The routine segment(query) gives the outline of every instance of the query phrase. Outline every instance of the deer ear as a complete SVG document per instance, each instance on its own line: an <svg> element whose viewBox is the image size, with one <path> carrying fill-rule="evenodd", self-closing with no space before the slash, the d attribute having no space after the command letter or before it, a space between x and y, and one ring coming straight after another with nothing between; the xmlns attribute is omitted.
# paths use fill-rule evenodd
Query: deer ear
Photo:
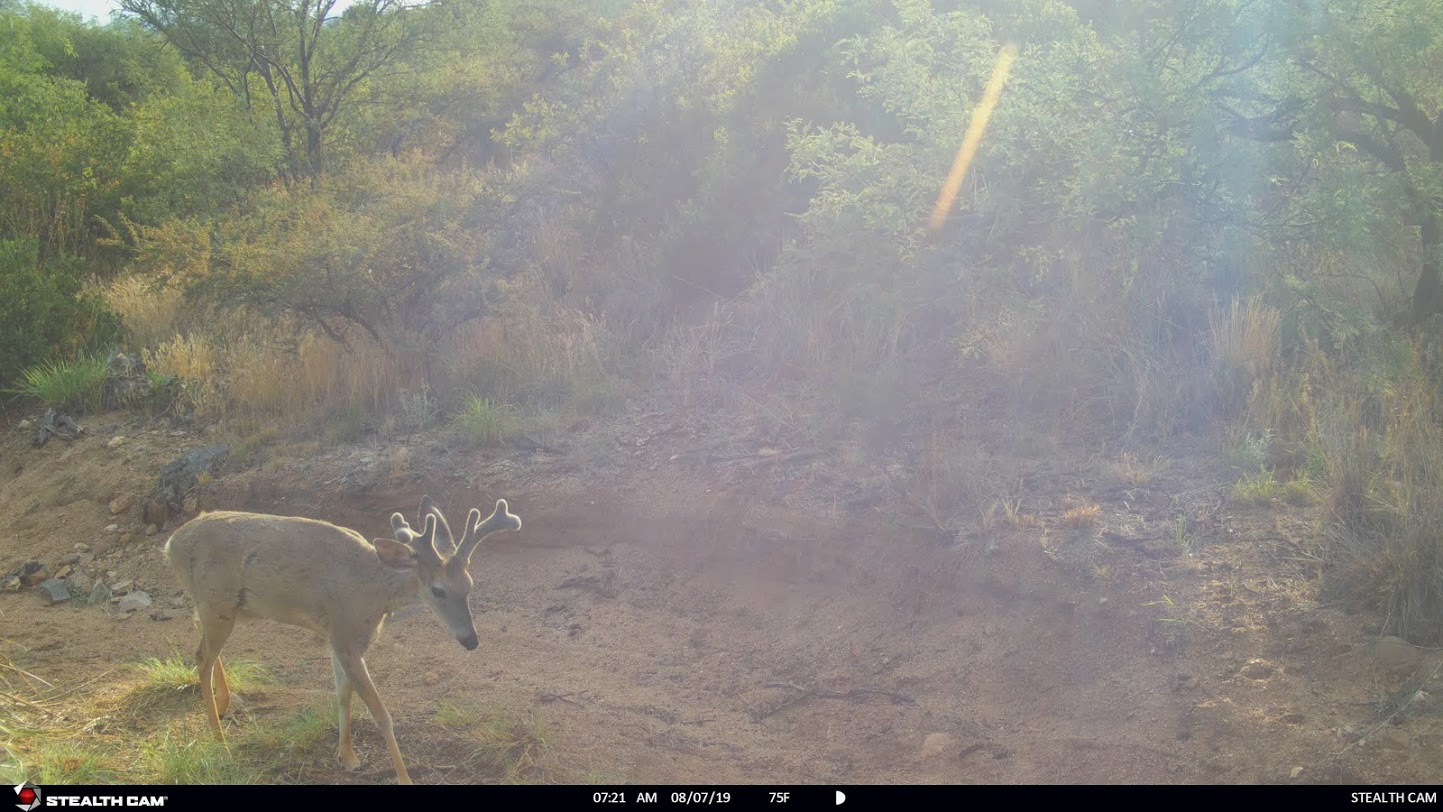
<svg viewBox="0 0 1443 812"><path fill-rule="evenodd" d="M377 538L372 541L378 559L385 565L394 569L403 570L415 568L417 562L414 553L410 547L392 539Z"/></svg>

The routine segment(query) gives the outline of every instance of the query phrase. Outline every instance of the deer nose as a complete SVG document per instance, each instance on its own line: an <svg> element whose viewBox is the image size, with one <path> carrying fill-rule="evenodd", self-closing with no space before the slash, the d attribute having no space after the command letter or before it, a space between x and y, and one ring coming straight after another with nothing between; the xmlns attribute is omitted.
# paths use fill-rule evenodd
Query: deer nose
<svg viewBox="0 0 1443 812"><path fill-rule="evenodd" d="M472 633L463 638L458 638L458 639L462 646L469 650L474 650L478 647L479 643L476 633Z"/></svg>

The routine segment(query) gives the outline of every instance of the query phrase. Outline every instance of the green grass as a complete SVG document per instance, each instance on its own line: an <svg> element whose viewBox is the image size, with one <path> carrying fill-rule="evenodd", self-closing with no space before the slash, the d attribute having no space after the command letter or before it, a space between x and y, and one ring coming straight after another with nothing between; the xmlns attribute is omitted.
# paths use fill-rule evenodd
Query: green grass
<svg viewBox="0 0 1443 812"><path fill-rule="evenodd" d="M1315 498L1315 488L1311 477L1304 472L1280 487L1280 496L1285 502L1297 506L1303 506L1312 504Z"/></svg>
<svg viewBox="0 0 1443 812"><path fill-rule="evenodd" d="M152 658L130 665L141 676L141 684L132 691L128 703L132 711L138 713L175 701L192 702L198 698L198 683L195 665L176 654L166 659ZM223 659L227 681L233 695L246 693L274 683L268 672L259 664L243 660L232 661Z"/></svg>
<svg viewBox="0 0 1443 812"><path fill-rule="evenodd" d="M1254 506L1270 504L1280 493L1281 487L1270 470L1262 469L1255 474L1245 474L1233 486L1234 497L1241 503Z"/></svg>
<svg viewBox="0 0 1443 812"><path fill-rule="evenodd" d="M301 709L288 716L277 719L269 719L253 727L247 735L244 748L257 751L264 758L284 757L289 760L313 749L323 742L336 736L336 728L338 716L334 697L328 697L325 701Z"/></svg>
<svg viewBox="0 0 1443 812"><path fill-rule="evenodd" d="M15 392L38 400L48 407L67 412L90 413L100 411L107 373L106 361L88 355L71 361L55 360L24 370Z"/></svg>
<svg viewBox="0 0 1443 812"><path fill-rule="evenodd" d="M1248 435L1224 450L1224 460L1227 465L1241 472L1257 471L1266 467L1268 460L1268 450L1272 439L1271 434L1265 432L1263 435Z"/></svg>
<svg viewBox="0 0 1443 812"><path fill-rule="evenodd" d="M236 761L227 748L206 731L198 733L186 732L175 736L168 730L145 742L141 751L144 767L152 782L164 784L242 784L255 783L258 777L254 767Z"/></svg>
<svg viewBox="0 0 1443 812"><path fill-rule="evenodd" d="M42 786L56 784L107 784L121 780L122 774L104 755L74 740L53 738L40 731L26 731L24 737L28 744L23 756L6 745L6 758L0 765L0 779L7 785L12 786L28 780Z"/></svg>
<svg viewBox="0 0 1443 812"><path fill-rule="evenodd" d="M519 432L518 420L507 405L489 398L470 396L462 411L453 418L453 426L465 440L475 445L484 445L499 442L515 435Z"/></svg>
<svg viewBox="0 0 1443 812"><path fill-rule="evenodd" d="M553 732L546 722L530 712L519 714L502 707L493 707L470 704L442 703L433 717L437 725L459 731L474 747L462 761L466 764L500 774L507 783L541 782L546 779L547 757Z"/></svg>

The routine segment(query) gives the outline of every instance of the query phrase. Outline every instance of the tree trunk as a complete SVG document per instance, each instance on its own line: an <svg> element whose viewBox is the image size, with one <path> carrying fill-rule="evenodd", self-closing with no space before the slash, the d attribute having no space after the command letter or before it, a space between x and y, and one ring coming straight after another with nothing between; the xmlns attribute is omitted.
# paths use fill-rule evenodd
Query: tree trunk
<svg viewBox="0 0 1443 812"><path fill-rule="evenodd" d="M1417 324L1436 314L1443 312L1443 285L1440 285L1440 264L1443 264L1443 247L1440 243L1439 215L1435 212L1423 212L1421 228L1422 267L1412 300L1412 322Z"/></svg>

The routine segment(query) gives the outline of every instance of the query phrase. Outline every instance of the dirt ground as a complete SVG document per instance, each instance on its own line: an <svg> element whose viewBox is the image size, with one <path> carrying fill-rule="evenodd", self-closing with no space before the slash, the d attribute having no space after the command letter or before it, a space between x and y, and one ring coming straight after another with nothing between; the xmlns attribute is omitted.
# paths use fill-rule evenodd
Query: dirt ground
<svg viewBox="0 0 1443 812"><path fill-rule="evenodd" d="M1410 677L1386 670L1373 653L1381 618L1320 601L1316 530L1305 507L1244 508L1228 503L1229 476L1202 442L1163 449L1143 474L1112 458L1005 460L1023 471L1030 498L970 536L946 539L922 519L908 524L885 490L850 500L822 461L762 450L748 467L696 460L654 433L637 432L555 450L465 450L398 440L293 455L246 467L233 462L200 496L200 506L307 515L383 536L393 509L413 517L421 495L433 495L457 524L466 510L505 497L525 524L522 533L496 536L473 558L473 604L481 648L469 653L423 608L392 619L366 657L417 783L488 780L461 768L458 736L436 721L438 706L467 702L521 708L551 729L544 780L613 783L1439 783L1443 778L1443 725L1424 673ZM86 420L87 435L35 449L13 413L0 430L0 574L35 560L49 567L84 543L90 576L137 582L157 608L128 614L76 600L48 607L34 588L0 593L0 637L10 660L67 693L68 715L80 730L83 701L123 689L122 663L195 651L188 603L160 558L161 544L186 516L147 536L139 512L161 466L204 439L142 418L113 415ZM281 684L242 699L232 729L322 699L331 691L330 659L314 634L257 621L239 626L224 653L269 665ZM351 775L334 762L334 726L301 768L270 777L277 781L378 783L393 780L381 738L358 701L357 746L366 767ZM172 709L204 729L197 695ZM108 506L121 495L132 503L115 517Z"/></svg>

